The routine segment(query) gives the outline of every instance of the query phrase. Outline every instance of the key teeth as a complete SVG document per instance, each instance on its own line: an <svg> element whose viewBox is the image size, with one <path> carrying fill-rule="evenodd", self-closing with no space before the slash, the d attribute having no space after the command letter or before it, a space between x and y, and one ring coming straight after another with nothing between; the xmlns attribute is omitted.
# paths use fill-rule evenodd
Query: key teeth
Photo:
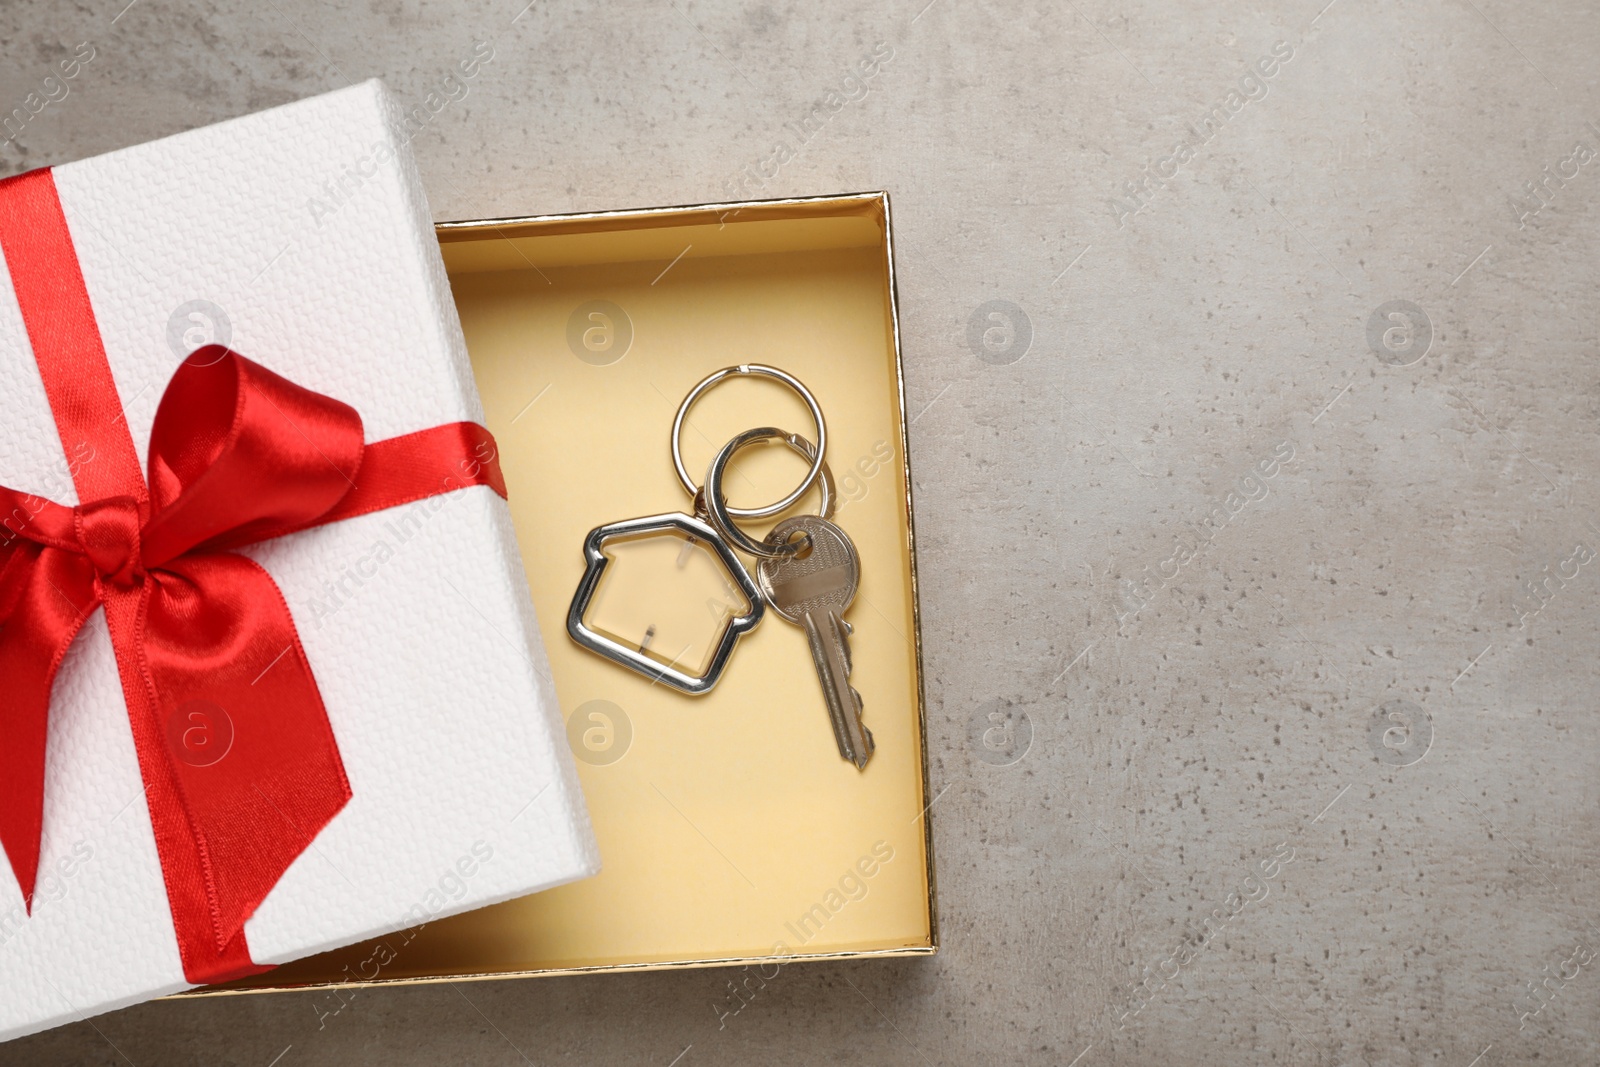
<svg viewBox="0 0 1600 1067"><path fill-rule="evenodd" d="M839 617L837 613L834 613L834 618L838 625L837 630L838 643L844 664L847 677L853 672L853 657L849 639L849 635L853 633L853 628L849 622Z"/></svg>
<svg viewBox="0 0 1600 1067"><path fill-rule="evenodd" d="M864 703L863 699L857 690L852 686L849 688L855 704L854 714L856 723L860 730L863 740L863 747L854 763L860 771L864 769L869 759L875 752L875 740L870 730L861 723L860 718Z"/></svg>
<svg viewBox="0 0 1600 1067"><path fill-rule="evenodd" d="M862 731L865 742L864 750L857 754L857 758L853 761L858 770L864 770L870 758L875 753L875 741L871 732L863 726Z"/></svg>
<svg viewBox="0 0 1600 1067"><path fill-rule="evenodd" d="M856 754L852 761L859 771L863 771L868 761L875 751L875 742L870 730L861 723L860 719L864 704L863 698L853 685L846 686L854 703L853 714L855 724L860 730L863 740L862 748ZM833 616L838 625L837 630L838 642L847 677L853 670L852 655L848 635L853 634L853 628L849 622L843 619L835 612Z"/></svg>

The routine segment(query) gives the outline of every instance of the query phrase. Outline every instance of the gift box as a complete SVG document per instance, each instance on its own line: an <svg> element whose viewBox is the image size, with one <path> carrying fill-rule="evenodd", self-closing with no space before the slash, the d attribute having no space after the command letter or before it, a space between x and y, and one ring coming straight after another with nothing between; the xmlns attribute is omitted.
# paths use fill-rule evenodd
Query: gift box
<svg viewBox="0 0 1600 1067"><path fill-rule="evenodd" d="M764 363L789 371L812 389L826 416L839 523L861 555L861 588L851 609L853 674L877 750L863 772L839 758L803 632L772 614L741 639L720 681L710 694L693 698L620 668L559 635L548 640L554 678L606 868L597 878L428 925L390 967L373 966L397 947L392 936L306 960L207 993L317 988L312 1004L328 1026L371 985L710 965L741 966L704 1018L709 1030L726 1024L792 961L933 954L939 945L930 823L941 810L927 782L910 472L899 345L888 196L873 194L448 223L436 228L491 429L499 441L526 572L543 632L558 635L585 569L584 537L601 523L692 507L674 472L668 442L677 403L705 374L736 363ZM735 379L707 393L689 416L682 451L697 481L724 440L749 427L771 425L813 436L806 406L772 382ZM736 504L762 503L784 496L806 469L786 448L742 452L727 484ZM814 491L795 510L816 509Z"/></svg>
<svg viewBox="0 0 1600 1067"><path fill-rule="evenodd" d="M0 1037L8 1038L581 879L600 866L504 496L500 451L485 421L401 115L377 81L0 184L0 676L0 841ZM408 940L396 939L380 967L408 965Z"/></svg>

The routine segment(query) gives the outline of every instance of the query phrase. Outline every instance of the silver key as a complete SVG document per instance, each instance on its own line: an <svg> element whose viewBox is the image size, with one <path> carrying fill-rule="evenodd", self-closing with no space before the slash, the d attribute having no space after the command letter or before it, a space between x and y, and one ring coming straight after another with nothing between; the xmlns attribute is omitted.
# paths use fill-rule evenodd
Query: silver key
<svg viewBox="0 0 1600 1067"><path fill-rule="evenodd" d="M811 535L811 549L802 557L762 558L758 565L758 582L770 608L781 617L804 628L841 757L863 770L875 747L872 735L861 723L862 697L848 682L852 668L848 637L853 628L841 617L853 601L859 581L859 558L851 541L841 529L821 516L801 515L779 522L767 537L769 544L784 544L800 532Z"/></svg>

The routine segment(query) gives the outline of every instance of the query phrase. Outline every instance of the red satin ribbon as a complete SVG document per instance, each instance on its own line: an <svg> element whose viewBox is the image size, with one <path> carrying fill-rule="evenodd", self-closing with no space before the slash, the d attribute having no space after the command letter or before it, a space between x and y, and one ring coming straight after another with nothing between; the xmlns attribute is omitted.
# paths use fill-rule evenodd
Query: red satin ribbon
<svg viewBox="0 0 1600 1067"><path fill-rule="evenodd" d="M251 960L243 926L287 869L352 796L338 748L309 663L282 595L266 570L230 549L470 486L485 485L506 495L492 437L482 426L463 422L366 445L359 413L337 400L309 391L218 345L199 350L175 371L158 408L150 438L148 482L141 471L52 175L45 169L0 182L0 243L80 501L75 509L0 487L0 839L30 907L40 858L49 693L63 657L94 608L105 607L185 973L196 984L266 971ZM184 746L195 737L213 747L199 755Z"/></svg>

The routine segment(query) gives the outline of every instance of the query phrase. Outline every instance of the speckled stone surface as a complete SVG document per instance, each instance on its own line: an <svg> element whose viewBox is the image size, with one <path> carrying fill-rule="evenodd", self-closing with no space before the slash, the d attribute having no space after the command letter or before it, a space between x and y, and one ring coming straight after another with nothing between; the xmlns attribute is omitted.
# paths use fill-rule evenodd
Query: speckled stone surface
<svg viewBox="0 0 1600 1067"><path fill-rule="evenodd" d="M1592 1064L1600 1055L1600 787L1596 787L1600 550L1600 325L1593 294L1600 191L1600 9L1576 3L1333 1L1275 5L1108 0L788 4L365 3L12 0L0 8L0 113L23 107L0 148L4 173L85 156L380 75L409 106L441 102L413 143L439 219L888 188L894 200L917 509L944 952L930 960L791 967L718 1028L727 975L709 971L438 986L363 993L323 1028L310 996L154 1003L3 1047L0 1062L24 1064L737 1063L1341 1064ZM97 52L70 82L44 81L81 40ZM494 55L468 83L443 81L482 41ZM859 59L892 56L866 85L849 78ZM806 141L790 129L820 103Z"/></svg>

